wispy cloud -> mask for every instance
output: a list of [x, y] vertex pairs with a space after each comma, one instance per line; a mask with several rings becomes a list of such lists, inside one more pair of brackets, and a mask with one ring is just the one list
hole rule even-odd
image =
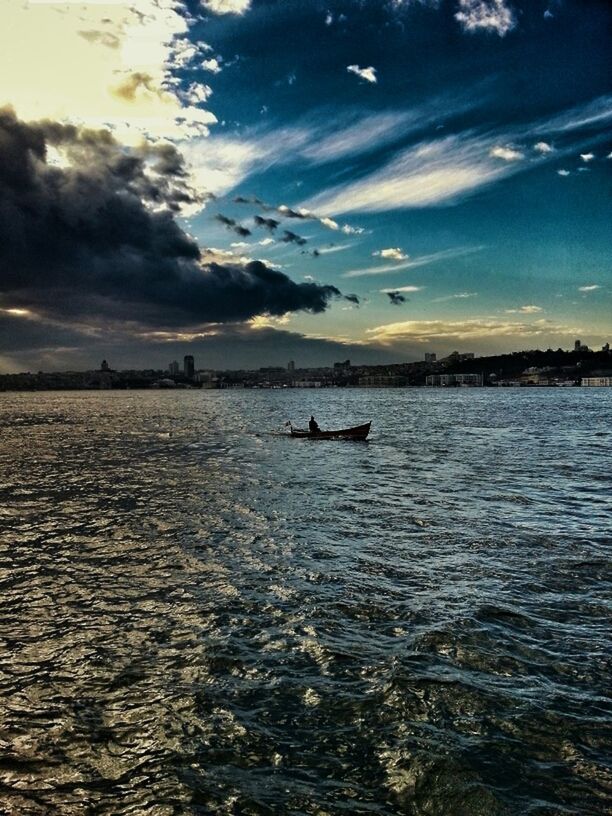
[[585, 293], [591, 292], [597, 290], [601, 288], [601, 286], [597, 284], [592, 284], [590, 285], [586, 285], [579, 287], [578, 286], [578, 291]]
[[388, 345], [404, 341], [424, 343], [434, 340], [476, 340], [481, 338], [502, 337], [537, 337], [543, 335], [572, 335], [583, 330], [581, 328], [567, 326], [544, 319], [528, 323], [516, 321], [504, 321], [479, 318], [460, 321], [428, 320], [414, 321], [406, 321], [380, 325], [365, 331], [373, 341]]
[[403, 262], [363, 268], [355, 269], [343, 273], [342, 277], [349, 278], [380, 275], [390, 272], [396, 272], [411, 268], [415, 268], [435, 263], [439, 261], [451, 259], [471, 254], [482, 250], [485, 246], [477, 246], [473, 247], [464, 247], [452, 248], [425, 255], [415, 257]]
[[[401, 150], [386, 164], [360, 178], [333, 186], [308, 199], [303, 205], [328, 213], [381, 212], [397, 209], [436, 206], [452, 204], [486, 186], [534, 166], [533, 162], [526, 161], [524, 152], [517, 145], [533, 143], [534, 136], [577, 130], [595, 123], [601, 124], [612, 116], [612, 97], [601, 97], [580, 108], [575, 108], [549, 119], [538, 121], [512, 132], [482, 133], [467, 131], [435, 140], [423, 141]], [[557, 156], [562, 157], [575, 151], [575, 145], [568, 144], [554, 151], [540, 147], [538, 162], [549, 161]]]
[[364, 68], [360, 68], [357, 64], [347, 66], [347, 71], [354, 74], [370, 83], [377, 83], [376, 69], [372, 66]]
[[466, 299], [479, 296], [477, 292], [461, 292], [439, 297], [432, 300], [432, 302], [436, 303], [449, 301], [457, 299]]

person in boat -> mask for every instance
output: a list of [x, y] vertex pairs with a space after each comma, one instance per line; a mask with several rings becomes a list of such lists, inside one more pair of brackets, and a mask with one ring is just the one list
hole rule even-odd
[[314, 418], [315, 417], [311, 415], [311, 417], [309, 423], [309, 430], [311, 434], [319, 433], [320, 429], [318, 425], [318, 424]]

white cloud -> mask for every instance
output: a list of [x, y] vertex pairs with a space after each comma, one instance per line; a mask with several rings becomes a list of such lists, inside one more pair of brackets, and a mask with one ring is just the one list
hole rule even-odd
[[570, 175], [570, 171], [569, 171], [565, 169], [560, 169], [556, 171], [559, 176], [566, 177]]
[[382, 293], [388, 294], [393, 292], [408, 293], [412, 293], [422, 291], [423, 287], [411, 285], [406, 285], [406, 286], [391, 288], [386, 288], [379, 290]]
[[[213, 114], [193, 105], [178, 95], [171, 72], [175, 67], [188, 65], [200, 52], [200, 46], [187, 40], [188, 24], [182, 4], [169, 0], [139, 0], [138, 5], [126, 2], [111, 4], [62, 4], [62, 13], [58, 14], [58, 4], [11, 3], [2, 2], [2, 26], [0, 30], [0, 104], [11, 103], [21, 118], [28, 120], [44, 118], [98, 128], [109, 127], [120, 140], [131, 143], [139, 142], [143, 137], [177, 139], [208, 134], [208, 127], [217, 121]], [[45, 66], [32, 80], [32, 54], [36, 54], [36, 64]]]
[[510, 309], [504, 310], [508, 314], [534, 314], [542, 312], [543, 308], [536, 305], [525, 305], [515, 309]]
[[516, 161], [524, 158], [524, 154], [514, 148], [507, 146], [495, 146], [488, 152], [491, 157], [503, 159], [505, 161]]
[[516, 19], [512, 8], [503, 0], [459, 0], [459, 11], [454, 15], [465, 31], [472, 32], [484, 31], [498, 34], [501, 38], [516, 27]]
[[201, 64], [201, 67], [206, 70], [214, 74], [220, 73], [222, 69], [219, 60], [216, 58], [205, 59]]
[[213, 92], [211, 87], [205, 84], [195, 82], [190, 84], [186, 91], [181, 92], [181, 96], [192, 105], [194, 105], [206, 102]]
[[589, 292], [597, 290], [601, 288], [601, 286], [596, 284], [591, 284], [593, 285], [588, 285], [582, 286], [578, 288], [578, 291], [585, 292]]
[[347, 71], [356, 75], [370, 83], [377, 83], [376, 68], [370, 66], [366, 68], [361, 68], [356, 64], [347, 66]]
[[340, 230], [345, 234], [363, 234], [365, 230], [361, 227], [354, 227], [345, 223]]
[[586, 163], [593, 161], [596, 155], [591, 152], [587, 152], [589, 153], [580, 154], [580, 157], [582, 161]]
[[345, 278], [350, 278], [379, 275], [389, 272], [396, 272], [411, 268], [415, 268], [446, 260], [471, 254], [481, 250], [485, 247], [479, 246], [477, 247], [465, 247], [453, 248], [426, 255], [416, 257], [403, 262], [350, 270], [341, 275]]
[[382, 325], [366, 330], [371, 340], [384, 344], [391, 344], [403, 341], [425, 343], [434, 340], [449, 340], [457, 341], [509, 336], [529, 338], [544, 335], [572, 335], [582, 330], [578, 328], [561, 325], [542, 319], [528, 323], [513, 321], [502, 321], [482, 318], [459, 321], [429, 320], [415, 321], [406, 321]]
[[251, 4], [251, 0], [201, 0], [201, 4], [203, 8], [216, 14], [222, 15], [225, 14], [232, 14], [241, 15], [250, 9]]
[[408, 260], [408, 255], [403, 252], [399, 247], [395, 248], [388, 248], [373, 252], [372, 255], [395, 260], [399, 261]]
[[333, 21], [333, 16], [331, 12], [327, 12], [327, 14], [325, 20], [325, 25], [328, 26], [332, 25]]
[[533, 145], [533, 149], [537, 152], [543, 155], [548, 154], [554, 151], [554, 148], [548, 143], [544, 141], [540, 141]]
[[330, 229], [334, 230], [338, 230], [339, 226], [337, 222], [330, 218], [326, 217], [320, 217], [320, 223]]
[[258, 244], [261, 246], [270, 246], [270, 245], [275, 243], [273, 238], [268, 237], [259, 241]]

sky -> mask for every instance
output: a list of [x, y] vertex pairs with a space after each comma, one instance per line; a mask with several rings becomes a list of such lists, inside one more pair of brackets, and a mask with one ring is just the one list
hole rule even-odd
[[80, 3], [48, 0], [0, 0], [0, 372], [89, 369], [106, 358], [114, 368], [163, 368], [191, 353], [199, 369], [329, 365], [348, 358], [356, 364], [410, 361], [457, 351], [491, 354], [521, 349], [571, 347], [577, 337], [595, 349], [612, 339], [612, 273], [610, 265], [610, 200], [612, 163], [611, 6], [602, 0], [149, 0]]

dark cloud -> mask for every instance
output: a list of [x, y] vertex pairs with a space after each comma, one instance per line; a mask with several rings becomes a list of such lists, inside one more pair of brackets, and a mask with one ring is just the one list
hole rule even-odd
[[254, 196], [247, 197], [239, 195], [233, 199], [234, 203], [241, 204], [249, 204], [256, 205], [261, 207], [267, 208], [263, 201], [258, 198]]
[[241, 237], [247, 237], [252, 234], [249, 229], [239, 224], [236, 220], [219, 213], [215, 215], [215, 219], [234, 232]]
[[390, 292], [386, 292], [387, 295], [391, 304], [397, 306], [401, 305], [406, 302], [407, 298], [403, 294], [398, 291], [394, 291]]
[[344, 299], [356, 305], [360, 305], [360, 300], [358, 296], [354, 294], [349, 294], [344, 296]]
[[110, 32], [95, 30], [82, 30], [77, 32], [79, 36], [80, 36], [92, 44], [99, 44], [116, 50], [120, 44], [119, 38]]
[[[201, 202], [202, 196], [190, 187], [181, 156], [170, 146], [149, 145], [134, 151], [119, 146], [108, 132], [86, 130], [49, 122], [26, 124], [18, 120], [10, 109], [0, 110], [0, 287], [2, 308], [29, 308], [42, 318], [97, 326], [105, 319], [122, 320], [146, 326], [185, 326], [208, 322], [242, 321], [263, 313], [277, 315], [300, 310], [323, 312], [332, 298], [342, 296], [336, 287], [310, 283], [296, 284], [284, 274], [257, 260], [247, 264], [203, 263], [199, 246], [178, 224], [174, 215], [183, 205]], [[58, 148], [69, 165], [55, 166], [47, 162], [48, 146]]]
[[269, 232], [274, 232], [279, 225], [279, 221], [272, 218], [267, 218], [257, 215], [254, 216], [254, 221], [256, 225], [266, 228]]
[[304, 238], [289, 230], [285, 230], [281, 241], [285, 243], [294, 243], [300, 246], [304, 246], [308, 241]]
[[287, 218], [302, 219], [312, 219], [316, 217], [312, 215], [314, 214], [306, 213], [302, 213], [294, 210], [286, 206], [283, 206], [276, 209], [282, 215]]

